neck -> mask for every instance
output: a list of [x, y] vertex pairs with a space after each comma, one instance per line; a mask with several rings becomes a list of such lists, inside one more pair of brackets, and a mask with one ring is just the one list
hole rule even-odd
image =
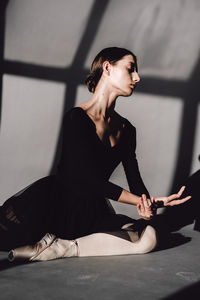
[[111, 116], [113, 115], [117, 97], [114, 92], [110, 91], [106, 84], [101, 82], [96, 88], [95, 92], [91, 99], [86, 102], [85, 104], [87, 112], [90, 114], [94, 117], [100, 119], [107, 119]]

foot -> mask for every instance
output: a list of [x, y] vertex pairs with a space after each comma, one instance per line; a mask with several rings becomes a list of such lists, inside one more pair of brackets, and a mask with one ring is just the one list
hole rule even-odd
[[47, 233], [40, 241], [33, 245], [29, 245], [21, 247], [15, 249], [10, 251], [8, 255], [8, 259], [9, 261], [20, 260], [34, 260], [34, 258], [51, 245], [56, 238], [56, 236], [52, 234]]
[[65, 239], [56, 238], [50, 246], [43, 251], [38, 255], [33, 257], [31, 260], [34, 261], [44, 261], [67, 257], [78, 256], [78, 245], [76, 241], [74, 240], [63, 240]]

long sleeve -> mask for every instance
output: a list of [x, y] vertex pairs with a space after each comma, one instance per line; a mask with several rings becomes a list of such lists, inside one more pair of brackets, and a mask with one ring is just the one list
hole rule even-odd
[[100, 196], [114, 200], [118, 200], [123, 189], [119, 186], [105, 179], [101, 172], [102, 157], [98, 157], [94, 141], [96, 133], [96, 129], [95, 125], [81, 109], [76, 109], [67, 114], [64, 120], [63, 141], [63, 146], [59, 168], [64, 185], [66, 179], [71, 188], [80, 193]]
[[141, 196], [142, 194], [146, 194], [148, 198], [149, 197], [149, 193], [145, 186], [141, 177], [135, 152], [136, 148], [136, 130], [134, 126], [132, 126], [129, 122], [130, 129], [127, 146], [125, 154], [123, 159], [122, 162], [127, 179], [129, 187], [131, 193]]

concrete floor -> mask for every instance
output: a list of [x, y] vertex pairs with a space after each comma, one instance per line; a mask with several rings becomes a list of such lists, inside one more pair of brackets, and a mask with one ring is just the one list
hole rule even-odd
[[192, 230], [191, 224], [172, 236], [174, 242], [168, 249], [164, 249], [143, 255], [116, 256], [108, 257], [72, 258], [61, 259], [47, 262], [39, 262], [24, 264], [17, 264], [6, 262], [7, 253], [0, 251], [0, 299], [4, 300], [7, 299], [35, 299], [39, 300], [44, 299], [71, 299], [91, 299], [100, 300], [113, 299], [118, 300], [127, 299], [146, 299], [150, 300], [161, 299], [199, 299], [200, 289], [200, 253], [199, 249], [200, 245], [200, 233]]

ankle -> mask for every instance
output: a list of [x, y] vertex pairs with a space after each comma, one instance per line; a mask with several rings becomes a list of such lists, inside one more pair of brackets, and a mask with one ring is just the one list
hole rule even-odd
[[63, 257], [75, 257], [79, 256], [79, 249], [77, 240], [69, 240], [59, 239], [58, 237], [57, 241], [57, 245], [58, 243], [59, 247], [62, 247]]

